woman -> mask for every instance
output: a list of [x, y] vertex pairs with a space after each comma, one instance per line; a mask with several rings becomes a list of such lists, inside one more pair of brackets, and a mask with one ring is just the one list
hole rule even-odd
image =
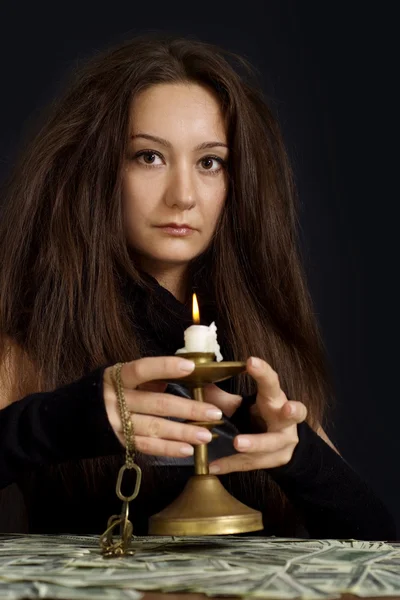
[[[208, 430], [181, 421], [225, 418], [230, 437], [210, 445], [211, 468], [235, 496], [264, 513], [264, 534], [365, 539], [394, 539], [393, 519], [368, 487], [339, 455], [323, 430], [325, 409], [331, 394], [322, 344], [300, 260], [296, 235], [296, 205], [292, 176], [279, 129], [244, 61], [213, 46], [192, 40], [143, 36], [100, 54], [80, 69], [25, 152], [9, 182], [0, 227], [0, 317], [3, 408], [0, 412], [0, 486], [16, 482], [23, 491], [31, 532], [102, 532], [109, 516], [119, 511], [114, 482], [123, 458], [124, 437], [111, 378], [112, 365], [123, 360], [122, 381], [144, 473], [142, 489], [131, 511], [136, 534], [146, 533], [148, 517], [166, 506], [179, 494], [189, 476], [194, 445], [210, 439]], [[186, 399], [184, 387], [148, 383], [154, 380], [183, 377], [194, 365], [173, 354], [183, 345], [183, 332], [191, 323], [191, 292], [197, 292], [203, 323], [216, 322], [223, 359], [247, 360], [247, 375], [207, 389], [205, 405]]]

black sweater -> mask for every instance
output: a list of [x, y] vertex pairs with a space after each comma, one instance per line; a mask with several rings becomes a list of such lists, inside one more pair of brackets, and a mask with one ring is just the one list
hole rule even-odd
[[[114, 493], [117, 472], [124, 459], [124, 452], [108, 421], [103, 399], [103, 366], [75, 382], [51, 392], [32, 394], [0, 411], [0, 489], [16, 481], [23, 491], [27, 508], [30, 531], [44, 533], [101, 533], [106, 527], [108, 517], [119, 512], [122, 505]], [[306, 424], [298, 425], [299, 442], [289, 463], [281, 467], [247, 474], [234, 474], [221, 476], [222, 483], [240, 500], [263, 512], [264, 529], [260, 534], [321, 538], [350, 538], [372, 540], [396, 540], [396, 530], [393, 519], [381, 501], [355, 471]], [[172, 355], [183, 343], [183, 331], [191, 322], [190, 307], [179, 303], [168, 291], [154, 282], [153, 303], [132, 285], [125, 290], [127, 299], [140, 319], [138, 323], [150, 355]], [[167, 505], [178, 495], [193, 472], [192, 459], [151, 461], [147, 458], [144, 468], [142, 489], [132, 508], [131, 514], [136, 534], [146, 534], [148, 517]], [[210, 450], [215, 456], [233, 452], [231, 441], [236, 432], [249, 432], [248, 407], [256, 398], [247, 396], [234, 417], [226, 422], [225, 431]], [[280, 496], [272, 493], [267, 484], [271, 479], [277, 484], [288, 500], [285, 510], [279, 511]], [[179, 386], [167, 391], [185, 394], [185, 390]], [[160, 316], [164, 310], [170, 311], [167, 321]], [[228, 358], [229, 351], [221, 345], [222, 353]]]

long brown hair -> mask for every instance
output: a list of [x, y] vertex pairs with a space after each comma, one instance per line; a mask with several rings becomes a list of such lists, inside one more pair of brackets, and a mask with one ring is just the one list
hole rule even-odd
[[[54, 102], [34, 137], [22, 153], [2, 193], [3, 208], [0, 223], [0, 360], [3, 364], [11, 342], [16, 348], [17, 372], [21, 374], [24, 361], [26, 376], [13, 381], [16, 399], [35, 389], [51, 389], [76, 379], [99, 365], [141, 357], [141, 344], [125, 326], [128, 316], [121, 295], [120, 283], [121, 273], [144, 285], [128, 251], [122, 218], [121, 197], [121, 175], [128, 137], [129, 107], [133, 97], [142, 89], [158, 83], [193, 81], [209, 86], [217, 94], [228, 125], [230, 186], [226, 205], [211, 246], [202, 259], [221, 324], [225, 329], [236, 360], [253, 355], [265, 358], [279, 374], [282, 387], [290, 398], [303, 401], [309, 409], [309, 422], [314, 426], [323, 422], [324, 409], [332, 394], [324, 347], [303, 270], [298, 233], [298, 205], [293, 176], [280, 129], [258, 86], [254, 70], [244, 59], [212, 45], [191, 39], [149, 35], [137, 37], [92, 57], [74, 73], [62, 96]], [[253, 383], [243, 377], [240, 392], [254, 392]]]

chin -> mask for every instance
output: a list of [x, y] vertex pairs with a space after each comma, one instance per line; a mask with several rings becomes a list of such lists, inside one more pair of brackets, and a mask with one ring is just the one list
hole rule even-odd
[[187, 240], [178, 239], [176, 240], [163, 240], [150, 238], [150, 236], [146, 239], [139, 240], [143, 243], [130, 244], [134, 251], [147, 260], [153, 261], [157, 263], [163, 263], [177, 266], [187, 264], [202, 254], [205, 250], [204, 244], [195, 243], [191, 243]]
[[147, 257], [153, 261], [160, 263], [167, 263], [171, 265], [174, 264], [178, 265], [181, 264], [187, 264], [195, 258], [198, 254], [190, 253], [156, 253], [147, 253]]
[[142, 248], [145, 253], [154, 260], [172, 263], [185, 263], [189, 262], [201, 253], [204, 249], [198, 244], [189, 243], [189, 240], [178, 239], [174, 240], [154, 240], [152, 244], [146, 248]]

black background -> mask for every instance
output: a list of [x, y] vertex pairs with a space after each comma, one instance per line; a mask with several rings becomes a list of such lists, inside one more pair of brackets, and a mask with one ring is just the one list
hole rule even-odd
[[397, 391], [399, 322], [397, 227], [399, 136], [398, 120], [399, 98], [395, 97], [398, 75], [399, 47], [393, 3], [385, 2], [342, 2], [279, 0], [242, 4], [235, 9], [230, 2], [130, 2], [95, 3], [94, 1], [45, 4], [38, 2], [3, 2], [0, 9], [0, 175], [3, 180], [30, 126], [34, 124], [41, 108], [54, 96], [75, 63], [109, 44], [123, 40], [138, 32], [153, 30], [196, 36], [244, 55], [259, 69], [265, 93], [272, 98], [274, 109], [282, 127], [295, 172], [301, 203], [302, 239], [309, 281], [336, 383], [337, 401], [329, 433], [344, 457], [369, 482], [395, 514], [400, 532], [400, 482], [397, 460], [400, 450], [398, 431], [399, 412]]

